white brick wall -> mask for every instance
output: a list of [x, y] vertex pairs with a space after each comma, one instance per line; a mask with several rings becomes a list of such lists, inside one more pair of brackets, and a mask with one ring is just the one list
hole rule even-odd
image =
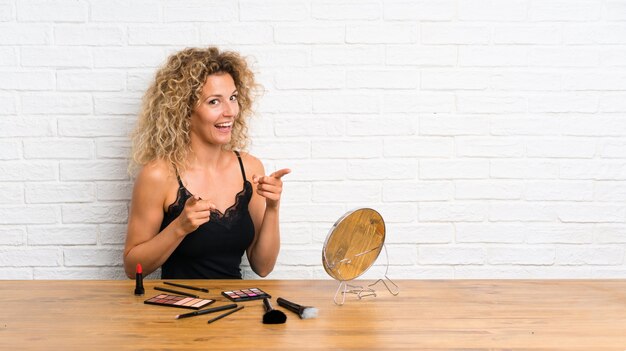
[[[321, 248], [331, 224], [348, 209], [365, 206], [380, 210], [386, 221], [391, 278], [626, 278], [626, 1], [620, 0], [240, 0], [236, 1], [118, 0], [1, 0], [0, 11], [0, 279], [125, 279], [121, 263], [132, 183], [126, 171], [129, 142], [142, 95], [157, 68], [170, 53], [185, 47], [216, 44], [248, 55], [265, 90], [251, 126], [252, 153], [264, 161], [268, 172], [288, 166], [282, 212], [282, 250], [272, 278], [328, 278], [321, 265]], [[384, 273], [384, 253], [365, 277], [377, 278]], [[246, 265], [245, 277], [256, 278]]]

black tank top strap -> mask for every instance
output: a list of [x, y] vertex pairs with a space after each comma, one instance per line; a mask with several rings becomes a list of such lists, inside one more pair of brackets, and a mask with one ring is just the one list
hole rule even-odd
[[244, 184], [246, 180], [246, 178], [245, 172], [242, 160], [239, 152], [235, 150], [234, 152], [236, 155], [238, 159], [240, 166], [243, 178]]
[[178, 170], [175, 167], [175, 171], [177, 179], [179, 185], [179, 189], [182, 188], [184, 188], [184, 186], [180, 177]]

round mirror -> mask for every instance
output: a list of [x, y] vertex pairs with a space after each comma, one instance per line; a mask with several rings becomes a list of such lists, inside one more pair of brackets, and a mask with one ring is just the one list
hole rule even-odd
[[361, 208], [346, 213], [332, 227], [325, 241], [322, 253], [322, 259], [324, 268], [329, 275], [335, 279], [342, 281], [351, 280], [361, 275], [371, 267], [382, 250], [385, 238], [385, 225], [382, 217], [377, 211], [367, 208]]

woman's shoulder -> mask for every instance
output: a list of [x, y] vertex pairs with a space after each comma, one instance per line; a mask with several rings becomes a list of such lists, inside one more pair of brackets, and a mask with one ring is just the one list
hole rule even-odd
[[176, 173], [173, 166], [168, 162], [164, 160], [160, 159], [156, 159], [147, 163], [142, 167], [137, 175], [136, 182], [144, 183], [153, 186], [162, 186], [176, 180]]
[[245, 167], [251, 170], [256, 173], [258, 172], [262, 172], [264, 169], [262, 162], [259, 159], [252, 155], [247, 152], [241, 151], [239, 151], [242, 161], [243, 162]]

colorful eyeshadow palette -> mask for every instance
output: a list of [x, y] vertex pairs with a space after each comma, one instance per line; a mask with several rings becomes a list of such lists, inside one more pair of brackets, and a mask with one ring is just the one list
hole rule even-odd
[[260, 289], [256, 288], [248, 288], [250, 289], [245, 289], [229, 291], [223, 291], [222, 294], [223, 295], [232, 301], [237, 302], [247, 301], [260, 299], [267, 298], [271, 298], [271, 296]]
[[215, 302], [215, 300], [197, 298], [175, 295], [161, 294], [144, 301], [145, 304], [159, 305], [162, 306], [175, 307], [193, 309], [197, 310], [202, 308]]

